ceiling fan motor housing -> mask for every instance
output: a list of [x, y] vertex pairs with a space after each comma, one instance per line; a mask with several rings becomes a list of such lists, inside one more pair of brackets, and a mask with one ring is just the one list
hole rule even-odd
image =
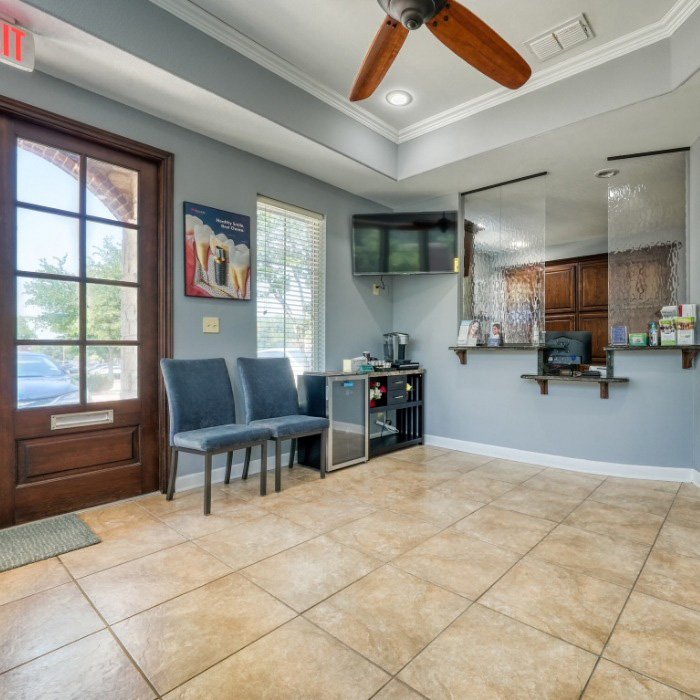
[[447, 0], [378, 0], [379, 4], [385, 12], [393, 18], [402, 23], [407, 29], [412, 30], [420, 28], [423, 24], [431, 19], [447, 4]]

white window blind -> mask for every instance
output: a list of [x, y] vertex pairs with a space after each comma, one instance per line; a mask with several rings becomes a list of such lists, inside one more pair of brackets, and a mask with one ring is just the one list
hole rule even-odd
[[308, 370], [319, 370], [324, 368], [325, 274], [325, 223], [322, 215], [259, 196], [257, 211], [257, 339], [258, 357], [289, 357], [296, 376]]

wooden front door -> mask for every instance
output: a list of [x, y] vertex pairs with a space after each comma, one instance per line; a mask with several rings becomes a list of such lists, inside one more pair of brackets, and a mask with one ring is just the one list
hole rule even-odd
[[160, 174], [158, 162], [110, 145], [98, 136], [86, 139], [71, 129], [56, 129], [31, 121], [0, 115], [0, 193], [2, 197], [0, 252], [0, 421], [0, 527], [157, 490], [161, 479], [159, 358], [163, 353], [162, 335], [168, 322], [162, 317], [163, 269]]

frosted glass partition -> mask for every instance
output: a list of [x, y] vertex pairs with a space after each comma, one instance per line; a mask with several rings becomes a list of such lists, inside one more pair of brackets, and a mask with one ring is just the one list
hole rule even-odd
[[686, 190], [687, 153], [678, 152], [621, 160], [613, 164], [621, 171], [610, 183], [608, 192], [609, 246], [609, 325], [626, 325], [631, 332], [646, 332], [648, 323], [659, 319], [661, 307], [687, 301], [686, 249], [687, 244]]
[[544, 286], [546, 177], [539, 177], [466, 195], [463, 202], [465, 222], [465, 276], [463, 292], [462, 318], [477, 320], [481, 325], [481, 341], [485, 341], [493, 323], [502, 323], [504, 343], [536, 343], [539, 332], [544, 329]]

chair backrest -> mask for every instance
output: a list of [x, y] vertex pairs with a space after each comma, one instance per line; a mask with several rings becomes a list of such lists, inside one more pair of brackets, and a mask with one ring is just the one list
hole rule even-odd
[[298, 396], [291, 364], [288, 358], [239, 358], [237, 366], [241, 393], [243, 399], [246, 422], [257, 420], [299, 414]]
[[212, 359], [188, 360], [162, 359], [160, 363], [168, 398], [170, 421], [170, 435], [171, 443], [174, 435], [181, 432], [235, 423], [235, 405], [231, 382], [225, 359]]

